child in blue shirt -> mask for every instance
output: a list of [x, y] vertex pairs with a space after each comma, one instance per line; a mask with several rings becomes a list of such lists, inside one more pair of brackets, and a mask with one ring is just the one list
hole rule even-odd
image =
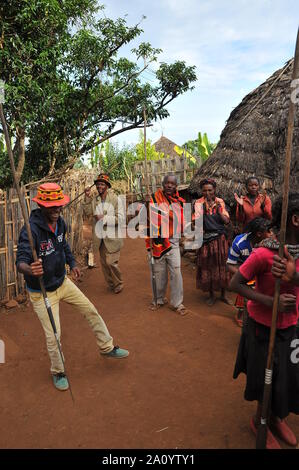
[[[246, 260], [250, 255], [255, 245], [261, 242], [263, 239], [271, 237], [270, 225], [270, 221], [261, 217], [257, 217], [248, 223], [243, 232], [246, 232], [235, 237], [230, 248], [227, 261], [227, 269], [231, 274], [235, 274], [239, 268]], [[238, 311], [235, 317], [237, 324], [241, 327], [243, 326], [244, 304], [244, 299], [242, 296], [238, 295], [235, 302], [235, 305]], [[248, 285], [254, 285], [254, 280], [248, 283]]]

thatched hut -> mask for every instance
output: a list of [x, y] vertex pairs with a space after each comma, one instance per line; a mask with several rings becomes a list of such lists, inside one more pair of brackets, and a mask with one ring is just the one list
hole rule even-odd
[[[245, 179], [251, 175], [257, 176], [261, 181], [262, 186], [272, 198], [281, 193], [286, 146], [288, 112], [291, 89], [290, 85], [293, 63], [293, 59], [286, 63], [285, 67], [277, 71], [261, 85], [245, 97], [240, 104], [233, 110], [221, 135], [219, 143], [213, 153], [196, 174], [190, 184], [190, 192], [194, 194], [200, 194], [199, 182], [202, 178], [211, 177], [217, 181], [219, 195], [225, 199], [232, 206], [234, 202], [233, 192], [243, 193]], [[293, 148], [290, 187], [299, 190], [299, 119], [297, 106], [295, 121], [293, 141]]]
[[154, 143], [155, 150], [160, 153], [163, 153], [165, 157], [176, 157], [179, 155], [178, 154], [174, 148], [178, 146], [174, 142], [167, 138], [163, 136], [162, 135], [158, 141]]

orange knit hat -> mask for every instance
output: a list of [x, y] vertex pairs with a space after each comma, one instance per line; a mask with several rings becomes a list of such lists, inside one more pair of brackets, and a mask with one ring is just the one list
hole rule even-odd
[[57, 207], [67, 205], [70, 200], [69, 196], [63, 194], [62, 187], [55, 183], [44, 183], [38, 187], [38, 191], [36, 196], [32, 200], [41, 206], [46, 207]]

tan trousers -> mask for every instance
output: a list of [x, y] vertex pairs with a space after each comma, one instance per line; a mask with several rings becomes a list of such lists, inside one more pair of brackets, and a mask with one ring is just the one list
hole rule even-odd
[[103, 241], [102, 242], [99, 249], [100, 255], [100, 259], [103, 273], [106, 281], [108, 285], [112, 290], [119, 286], [123, 286], [122, 275], [118, 265], [120, 257], [120, 251], [113, 253], [109, 253]]
[[[62, 285], [56, 290], [52, 292], [47, 292], [48, 298], [50, 302], [59, 339], [61, 332], [60, 328], [59, 309], [59, 301], [61, 300], [76, 307], [80, 313], [84, 315], [93, 331], [96, 337], [97, 344], [101, 352], [105, 353], [110, 352], [113, 348], [113, 339], [110, 335], [108, 330], [103, 320], [95, 307], [73, 282], [66, 277]], [[34, 309], [41, 323], [44, 330], [48, 352], [51, 363], [51, 373], [56, 373], [63, 372], [64, 368], [60, 356], [58, 347], [44, 302], [42, 293], [28, 292]]]

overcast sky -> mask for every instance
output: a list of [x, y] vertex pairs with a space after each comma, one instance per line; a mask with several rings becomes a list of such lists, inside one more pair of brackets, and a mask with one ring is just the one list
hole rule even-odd
[[[108, 0], [98, 3], [106, 3], [105, 15], [113, 18], [127, 16], [127, 23], [132, 25], [140, 21], [143, 14], [147, 17], [142, 23], [143, 34], [139, 37], [138, 42], [148, 41], [155, 47], [163, 49], [163, 53], [159, 57], [159, 61], [170, 63], [176, 60], [184, 60], [187, 64], [196, 66], [198, 80], [194, 90], [179, 97], [169, 105], [170, 117], [154, 125], [153, 130], [148, 132], [148, 136], [153, 142], [159, 139], [162, 134], [180, 145], [187, 140], [196, 138], [198, 131], [206, 132], [212, 142], [217, 142], [232, 109], [238, 105], [244, 96], [259, 85], [276, 70], [284, 65], [287, 60], [293, 56], [299, 19], [299, 0]], [[117, 137], [118, 142], [135, 143], [138, 139], [138, 131], [130, 131]], [[150, 81], [153, 77], [149, 74], [144, 74]]]

